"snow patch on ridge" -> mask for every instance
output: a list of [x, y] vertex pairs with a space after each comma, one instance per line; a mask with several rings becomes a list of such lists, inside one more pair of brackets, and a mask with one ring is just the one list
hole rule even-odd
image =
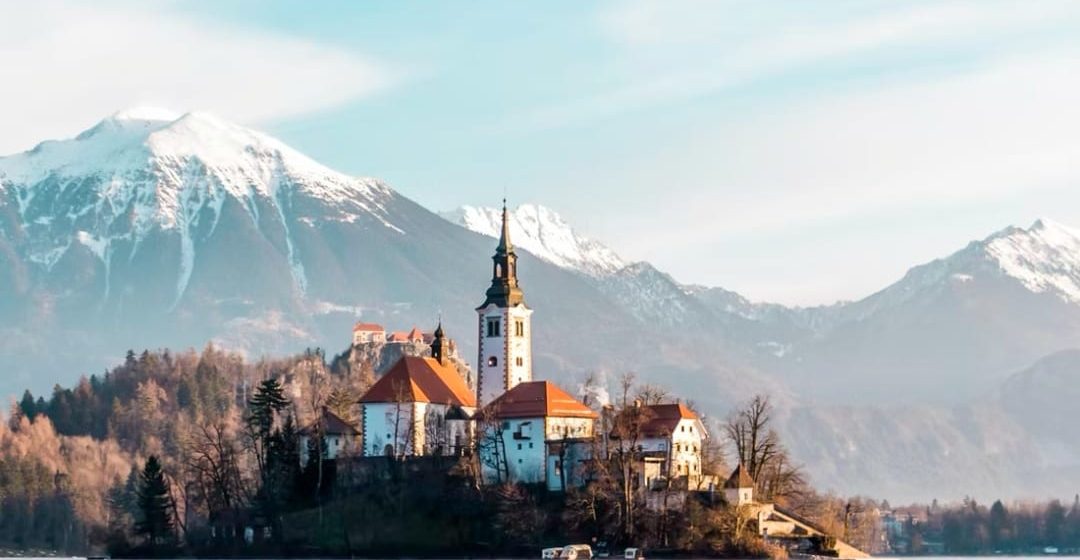
[[[611, 274], [625, 267], [627, 263], [613, 251], [601, 243], [580, 235], [558, 214], [549, 208], [532, 204], [523, 204], [509, 213], [511, 238], [513, 243], [540, 258], [561, 267], [596, 277]], [[497, 239], [501, 232], [501, 208], [463, 206], [455, 210], [441, 213], [444, 218], [473, 231]]]

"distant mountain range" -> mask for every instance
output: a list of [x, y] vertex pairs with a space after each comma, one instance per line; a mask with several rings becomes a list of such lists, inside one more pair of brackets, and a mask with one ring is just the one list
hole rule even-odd
[[[1072, 413], [1059, 387], [1079, 387], [1070, 352], [1080, 338], [1080, 234], [1044, 220], [1026, 229], [1008, 228], [943, 259], [916, 267], [894, 285], [859, 301], [812, 309], [752, 302], [723, 288], [685, 285], [647, 263], [629, 263], [603, 244], [581, 235], [549, 208], [523, 204], [513, 212], [512, 237], [520, 248], [522, 284], [534, 314], [538, 373], [572, 388], [588, 371], [612, 377], [630, 369], [685, 396], [716, 417], [752, 393], [767, 390], [781, 407], [782, 429], [815, 481], [843, 492], [865, 492], [894, 499], [956, 497], [956, 493], [1021, 495], [1074, 492], [1080, 447], [1046, 424]], [[358, 318], [382, 322], [391, 328], [430, 327], [439, 313], [467, 359], [475, 353], [474, 311], [487, 284], [498, 214], [491, 208], [464, 208], [437, 216], [379, 181], [349, 177], [326, 168], [269, 136], [205, 115], [138, 109], [115, 114], [72, 139], [44, 142], [28, 152], [0, 158], [0, 354], [8, 368], [0, 392], [41, 391], [117, 362], [129, 348], [200, 346], [211, 340], [254, 355], [291, 353], [316, 344], [337, 352], [349, 345], [350, 324]]]

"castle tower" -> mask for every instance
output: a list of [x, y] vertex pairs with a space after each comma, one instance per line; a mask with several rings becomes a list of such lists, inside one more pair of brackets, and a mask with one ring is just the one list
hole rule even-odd
[[478, 382], [477, 386], [478, 400], [481, 405], [492, 402], [498, 396], [520, 383], [532, 380], [531, 328], [530, 319], [532, 312], [526, 305], [517, 278], [517, 257], [510, 239], [508, 215], [504, 198], [502, 213], [502, 229], [498, 245], [493, 256], [493, 276], [483, 304], [477, 308], [479, 328]]

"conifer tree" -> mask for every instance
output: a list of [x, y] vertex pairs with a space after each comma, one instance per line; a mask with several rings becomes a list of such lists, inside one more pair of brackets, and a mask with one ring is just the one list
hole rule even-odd
[[19, 405], [23, 413], [28, 419], [33, 420], [39, 412], [33, 396], [29, 390], [26, 390], [23, 395]]
[[145, 537], [148, 545], [155, 546], [171, 543], [173, 536], [173, 525], [170, 510], [170, 499], [168, 487], [159, 460], [152, 454], [147, 460], [140, 476], [137, 499], [141, 517], [136, 526], [137, 532]]
[[262, 438], [264, 442], [271, 432], [276, 415], [289, 407], [291, 403], [285, 396], [280, 382], [275, 378], [269, 378], [261, 381], [249, 403], [250, 410], [249, 423]]

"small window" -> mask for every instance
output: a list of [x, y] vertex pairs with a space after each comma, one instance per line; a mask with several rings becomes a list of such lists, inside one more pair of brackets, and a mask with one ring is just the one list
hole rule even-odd
[[686, 426], [682, 426], [681, 429], [682, 432], [685, 432], [686, 430]]
[[519, 465], [520, 464], [524, 461], [520, 458], [518, 460]]
[[497, 357], [493, 356], [492, 356], [488, 358], [487, 365], [491, 367], [494, 367], [498, 365], [498, 361]]
[[517, 449], [520, 450], [523, 448], [521, 443], [518, 443], [517, 445]]
[[523, 366], [523, 358], [521, 357], [517, 357], [516, 360], [516, 365], [520, 367]]
[[501, 329], [500, 328], [500, 319], [496, 317], [492, 317], [487, 319], [487, 337], [499, 337]]
[[534, 445], [531, 441], [529, 444], [529, 448], [532, 449], [533, 449]]
[[523, 320], [516, 320], [515, 323], [515, 335], [519, 337], [523, 337], [525, 329]]

